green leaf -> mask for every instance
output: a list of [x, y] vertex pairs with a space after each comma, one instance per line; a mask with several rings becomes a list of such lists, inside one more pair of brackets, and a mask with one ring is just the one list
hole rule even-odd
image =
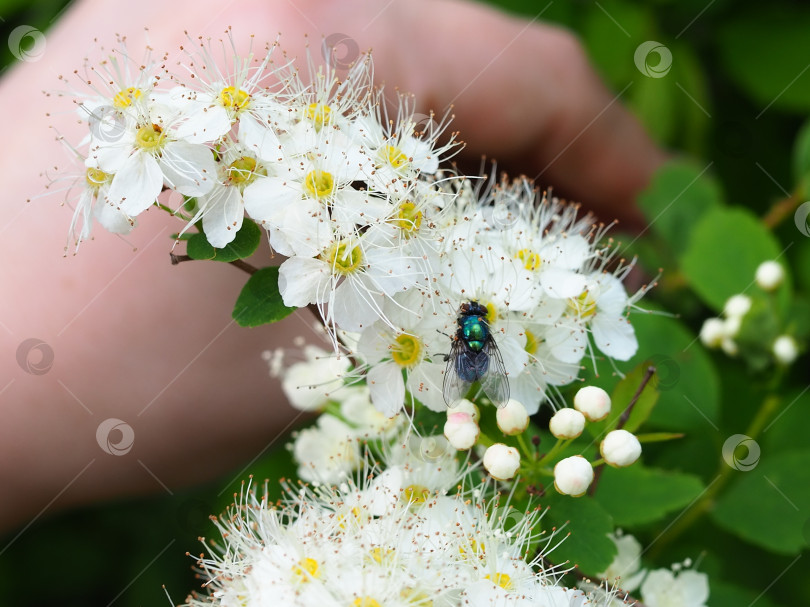
[[592, 10], [585, 12], [582, 30], [582, 38], [590, 59], [603, 77], [614, 87], [624, 87], [630, 79], [643, 78], [634, 65], [633, 56], [639, 40], [646, 40], [653, 25], [647, 10], [636, 4], [620, 0], [607, 0], [602, 3], [602, 10]]
[[700, 217], [710, 210], [720, 207], [722, 203], [722, 195], [719, 186], [705, 168], [683, 160], [674, 160], [666, 164], [656, 172], [650, 185], [639, 197], [638, 201], [653, 232], [658, 235], [665, 241], [676, 256], [680, 256], [685, 250], [688, 242], [685, 236], [689, 234]]
[[[640, 364], [638, 356], [630, 363], [616, 363], [617, 368], [624, 373], [631, 373], [634, 368], [641, 369], [651, 364], [657, 367], [656, 386], [659, 392], [658, 401], [649, 413], [648, 425], [670, 431], [706, 430], [717, 421], [719, 408], [719, 378], [711, 359], [696, 337], [679, 319], [652, 313], [634, 313], [631, 318], [639, 343], [639, 352], [647, 356]], [[610, 390], [615, 380], [609, 375], [605, 374], [593, 379], [587, 378], [588, 382]], [[614, 407], [623, 408], [623, 403], [617, 401]], [[647, 412], [643, 410], [637, 416]]]
[[749, 10], [732, 12], [729, 19], [720, 27], [718, 45], [721, 58], [729, 73], [745, 91], [764, 108], [769, 107], [804, 111], [810, 108], [810, 72], [806, 59], [810, 54], [810, 10], [805, 6], [795, 3], [751, 4]]
[[776, 258], [780, 253], [781, 248], [775, 238], [750, 211], [740, 208], [728, 209], [715, 209], [705, 214], [698, 224], [692, 228], [689, 244], [681, 259], [682, 269], [688, 281], [700, 297], [717, 312], [721, 311], [728, 298], [747, 289], [753, 282], [756, 269], [761, 262]]
[[806, 198], [810, 192], [810, 119], [803, 124], [794, 144], [793, 157], [793, 174], [795, 182], [798, 186], [801, 198]]
[[712, 607], [732, 607], [751, 606], [756, 603], [756, 607], [774, 607], [776, 604], [760, 591], [756, 592], [733, 585], [711, 577], [710, 580], [710, 603]]
[[697, 476], [664, 470], [643, 467], [638, 463], [626, 468], [616, 469], [609, 467], [604, 470], [594, 497], [612, 517], [617, 526], [629, 526], [645, 524], [660, 520], [668, 513], [682, 508], [692, 502], [703, 490], [702, 482]]
[[545, 528], [554, 527], [558, 530], [564, 526], [562, 533], [570, 534], [549, 556], [551, 561], [558, 564], [568, 561], [570, 565], [576, 564], [581, 572], [586, 575], [595, 575], [606, 570], [617, 553], [616, 544], [607, 536], [614, 531], [612, 518], [595, 500], [588, 497], [575, 498], [558, 494], [553, 488], [549, 488], [547, 496], [543, 498], [542, 503], [550, 508], [542, 519]]
[[216, 248], [210, 245], [203, 232], [194, 234], [188, 239], [187, 248], [187, 254], [194, 259], [203, 260], [214, 260], [228, 263], [251, 256], [256, 250], [260, 244], [262, 231], [255, 222], [245, 218], [242, 227], [237, 233], [233, 241], [223, 248]]
[[[586, 427], [592, 436], [599, 437], [616, 426], [621, 416], [640, 386], [650, 365], [646, 360], [637, 366], [618, 383], [611, 395], [611, 411], [607, 418], [599, 422], [588, 423]], [[641, 394], [623, 428], [630, 432], [635, 432], [649, 416], [659, 397], [659, 393], [656, 389], [658, 382], [658, 377], [653, 375]]]
[[238, 324], [243, 327], [253, 327], [280, 321], [297, 309], [284, 306], [278, 287], [278, 267], [267, 267], [259, 270], [251, 276], [242, 290], [235, 304], [232, 315]]
[[[766, 451], [756, 467], [748, 471], [738, 471], [734, 473], [739, 477], [735, 484], [721, 496], [711, 514], [717, 524], [735, 535], [764, 548], [780, 554], [795, 554], [810, 545], [810, 450], [806, 449], [773, 454]], [[806, 425], [795, 429], [796, 433], [806, 431]]]

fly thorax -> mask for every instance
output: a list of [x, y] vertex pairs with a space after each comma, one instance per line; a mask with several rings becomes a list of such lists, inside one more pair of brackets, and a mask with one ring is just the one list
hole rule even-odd
[[468, 316], [461, 319], [461, 330], [464, 341], [469, 345], [470, 349], [477, 352], [482, 350], [485, 342], [489, 334], [488, 328], [482, 318], [477, 316]]

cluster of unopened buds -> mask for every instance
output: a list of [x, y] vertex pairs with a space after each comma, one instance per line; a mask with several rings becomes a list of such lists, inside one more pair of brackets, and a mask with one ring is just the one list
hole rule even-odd
[[[741, 345], [738, 340], [746, 324], [753, 326], [748, 333], [749, 338], [743, 347], [750, 349], [752, 345], [756, 348], [767, 352], [768, 356], [779, 365], [787, 366], [793, 363], [800, 353], [800, 348], [795, 338], [789, 333], [774, 333], [773, 327], [780, 324], [778, 304], [774, 301], [776, 293], [784, 281], [785, 271], [781, 264], [774, 260], [767, 260], [758, 266], [755, 273], [754, 281], [760, 291], [750, 295], [739, 293], [729, 298], [724, 305], [722, 317], [715, 317], [705, 320], [700, 332], [700, 340], [707, 348], [721, 348], [728, 356], [735, 357], [741, 353]], [[752, 306], [759, 303], [763, 312], [751, 321]]]

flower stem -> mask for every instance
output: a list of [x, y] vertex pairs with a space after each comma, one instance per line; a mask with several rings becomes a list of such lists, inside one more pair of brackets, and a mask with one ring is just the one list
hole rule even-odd
[[[721, 458], [717, 475], [704, 492], [688, 511], [670, 527], [668, 531], [662, 536], [650, 556], [654, 559], [677, 538], [688, 529], [713, 507], [715, 498], [733, 476], [736, 470]], [[779, 407], [782, 401], [781, 397], [771, 392], [763, 401], [745, 433], [749, 437], [755, 441], [768, 421]]]

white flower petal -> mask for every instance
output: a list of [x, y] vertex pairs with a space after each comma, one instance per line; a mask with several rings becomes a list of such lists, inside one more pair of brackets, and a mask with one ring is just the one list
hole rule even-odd
[[163, 187], [163, 175], [157, 162], [150, 154], [138, 151], [131, 155], [115, 175], [111, 184], [108, 196], [110, 203], [132, 218], [144, 211], [155, 202]]
[[165, 145], [160, 161], [160, 165], [166, 182], [169, 186], [186, 196], [200, 196], [209, 192], [215, 184], [216, 164], [211, 150], [204, 145], [188, 143], [181, 141], [172, 141]]
[[222, 248], [234, 240], [236, 234], [241, 228], [244, 217], [244, 209], [240, 192], [236, 187], [223, 186], [215, 188], [210, 195], [200, 200], [200, 204], [207, 206], [203, 218], [203, 228], [208, 241], [213, 247]]
[[405, 389], [401, 367], [391, 361], [374, 366], [368, 373], [367, 378], [373, 404], [377, 410], [387, 417], [392, 417], [400, 411], [404, 403]]

